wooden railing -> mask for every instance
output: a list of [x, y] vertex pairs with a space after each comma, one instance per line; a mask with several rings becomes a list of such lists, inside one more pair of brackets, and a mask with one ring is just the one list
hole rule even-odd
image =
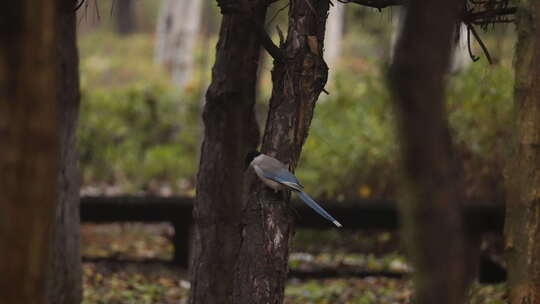
[[[81, 198], [81, 221], [98, 223], [115, 222], [168, 222], [173, 225], [175, 232], [173, 240], [174, 248], [173, 263], [184, 267], [188, 266], [190, 247], [190, 233], [192, 222], [192, 216], [193, 198], [185, 197], [166, 197], [136, 196], [94, 197], [86, 196]], [[345, 229], [364, 229], [397, 230], [399, 226], [397, 206], [396, 202], [387, 200], [360, 200], [341, 202], [325, 200], [319, 200], [325, 209], [342, 223]], [[500, 203], [493, 203], [465, 202], [463, 206], [463, 214], [470, 239], [477, 239], [478, 235], [487, 232], [502, 232], [504, 220], [504, 205]], [[296, 228], [325, 229], [336, 229], [332, 224], [323, 219], [306, 205], [298, 201], [293, 201], [292, 205]]]

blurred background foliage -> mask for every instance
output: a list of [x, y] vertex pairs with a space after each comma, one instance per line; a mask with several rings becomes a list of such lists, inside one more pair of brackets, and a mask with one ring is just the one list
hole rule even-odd
[[[78, 134], [83, 195], [147, 194], [162, 195], [193, 195], [202, 133], [200, 115], [211, 73], [220, 16], [214, 1], [205, 1], [202, 22], [195, 52], [195, 68], [188, 83], [180, 87], [170, 79], [165, 68], [155, 62], [156, 22], [160, 1], [136, 1], [136, 29], [126, 36], [115, 33], [115, 0], [86, 1], [78, 14], [78, 25], [82, 98]], [[346, 5], [340, 56], [329, 64], [331, 76], [326, 88], [331, 93], [320, 97], [310, 131], [296, 173], [312, 196], [342, 200], [357, 198], [397, 198], [398, 162], [397, 139], [394, 135], [394, 117], [385, 80], [385, 72], [389, 63], [393, 23], [396, 19], [397, 9], [377, 10]], [[471, 50], [482, 59], [448, 75], [447, 106], [452, 135], [463, 167], [464, 188], [467, 196], [489, 201], [502, 200], [504, 189], [502, 183], [502, 161], [508, 154], [507, 145], [512, 124], [512, 105], [513, 83], [512, 56], [514, 41], [512, 26], [500, 26], [481, 33], [496, 63], [490, 66], [474, 42]], [[403, 268], [407, 266], [399, 252], [399, 236], [395, 233], [376, 231], [319, 231], [299, 229], [291, 245], [291, 267], [311, 269], [317, 265], [336, 266], [358, 265], [373, 269]], [[127, 269], [106, 268], [93, 263], [84, 263], [85, 303], [186, 303], [190, 277], [169, 268], [150, 275], [134, 274]], [[412, 294], [411, 281], [369, 277], [365, 279], [330, 279], [318, 281], [290, 280], [286, 290], [286, 303], [406, 303]], [[149, 258], [171, 258], [171, 227], [107, 226], [84, 224], [82, 231], [83, 254], [90, 256], [131, 256]], [[270, 97], [272, 61], [262, 52], [256, 114], [262, 130]], [[504, 285], [474, 285], [470, 303], [504, 303]], [[287, 12], [284, 1], [277, 1], [267, 15], [276, 16], [267, 28], [275, 41], [279, 41], [276, 26], [287, 32]]]
[[[153, 59], [157, 5], [151, 1], [140, 1], [137, 11], [137, 32], [120, 38], [112, 29], [111, 16], [104, 14], [94, 27], [80, 29], [79, 39], [82, 97], [78, 139], [83, 179], [83, 193], [141, 193], [193, 195], [201, 134], [200, 112], [209, 80], [217, 36], [218, 12], [214, 6], [208, 5], [202, 33], [196, 47], [196, 68], [191, 81], [183, 88], [175, 87], [164, 71]], [[392, 111], [384, 73], [388, 63], [392, 22], [395, 13], [391, 10], [379, 11], [350, 5], [346, 11], [344, 34], [340, 58], [330, 65], [332, 76], [327, 88], [331, 95], [320, 96], [310, 133], [304, 148], [297, 173], [300, 179], [314, 196], [341, 199], [379, 197], [394, 198], [396, 194], [397, 168], [397, 140], [394, 136]], [[485, 58], [449, 75], [448, 110], [452, 133], [464, 165], [468, 196], [495, 199], [503, 192], [501, 176], [501, 159], [507, 152], [508, 130], [512, 123], [512, 95], [513, 77], [511, 58], [513, 39], [507, 29], [495, 28], [482, 35], [497, 63], [489, 66]], [[260, 88], [257, 112], [262, 127], [271, 86], [271, 61], [265, 56], [261, 59]], [[286, 28], [286, 10], [278, 14], [270, 28]], [[480, 53], [479, 49], [473, 43], [473, 52]], [[101, 9], [107, 12], [110, 7], [103, 4]], [[277, 12], [278, 4], [268, 16]]]
[[189, 185], [177, 182], [183, 179], [191, 180], [196, 172], [196, 157], [200, 128], [198, 120], [200, 92], [194, 88], [196, 84], [181, 90], [172, 85], [161, 68], [152, 63], [153, 53], [153, 45], [150, 34], [133, 34], [116, 42], [117, 37], [112, 32], [96, 31], [83, 35], [79, 44], [81, 51], [81, 112], [78, 134], [78, 145], [84, 185], [114, 185], [115, 192], [137, 192], [150, 190], [152, 183], [163, 183], [175, 186], [178, 191], [189, 191]]

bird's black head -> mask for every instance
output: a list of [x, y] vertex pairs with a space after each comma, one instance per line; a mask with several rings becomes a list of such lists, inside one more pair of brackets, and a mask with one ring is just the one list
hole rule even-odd
[[247, 152], [245, 159], [245, 165], [244, 169], [247, 169], [254, 158], [260, 155], [261, 153], [257, 151], [252, 151], [248, 153]]

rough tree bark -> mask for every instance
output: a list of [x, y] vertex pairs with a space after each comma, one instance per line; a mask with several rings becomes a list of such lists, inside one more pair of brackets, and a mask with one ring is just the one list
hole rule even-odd
[[175, 85], [182, 88], [189, 82], [193, 72], [194, 64], [194, 50], [200, 25], [201, 17], [202, 0], [191, 0], [187, 1], [177, 0], [162, 0], [160, 11], [157, 24], [156, 36], [155, 59], [157, 63], [163, 64], [171, 75], [171, 78]]
[[[273, 89], [262, 147], [262, 152], [273, 156], [288, 164], [290, 169], [294, 170], [309, 129], [316, 101], [326, 82], [328, 69], [322, 57], [326, 18], [329, 4], [329, 0], [291, 0], [290, 5], [288, 34], [285, 43], [280, 47], [284, 60], [275, 60], [272, 74]], [[250, 190], [243, 210], [241, 230], [241, 247], [234, 271], [235, 277], [233, 303], [282, 303], [288, 268], [287, 263], [288, 259], [289, 239], [293, 230], [289, 209], [289, 193], [276, 193], [263, 185], [254, 175], [251, 170], [245, 183]]]
[[415, 270], [414, 277], [416, 292], [416, 303], [458, 304], [464, 302], [468, 278], [465, 261], [466, 248], [463, 234], [464, 230], [460, 213], [460, 197], [458, 183], [459, 167], [454, 158], [444, 105], [445, 74], [449, 67], [453, 33], [462, 4], [458, 1], [432, 0], [410, 0], [402, 32], [397, 42], [394, 60], [390, 70], [389, 81], [398, 115], [397, 128], [400, 136], [403, 161], [403, 192], [400, 207], [405, 234], [405, 241]]
[[520, 6], [516, 15], [518, 38], [515, 56], [515, 93], [516, 117], [515, 142], [513, 146], [513, 155], [506, 168], [507, 201], [505, 231], [505, 243], [508, 266], [509, 301], [513, 304], [532, 303], [540, 303], [540, 190], [540, 79], [540, 1], [525, 0], [519, 2]]
[[[244, 169], [244, 159], [247, 152], [255, 149], [259, 141], [259, 132], [254, 112], [258, 59], [260, 52], [260, 43], [249, 22], [242, 15], [224, 15], [222, 21], [210, 86], [207, 92], [203, 116], [205, 128], [197, 180], [197, 194], [193, 214], [195, 223], [194, 236], [194, 259], [192, 265], [192, 285], [190, 299], [190, 303], [219, 304], [232, 303], [233, 274], [241, 237], [240, 214], [242, 198], [242, 181]], [[255, 18], [264, 22], [267, 7], [263, 6], [255, 9]]]
[[42, 1], [22, 0], [3, 2], [0, 9], [0, 138], [1, 142], [0, 157], [0, 249], [2, 256], [0, 260], [0, 299], [3, 304], [38, 304], [46, 302], [45, 285], [47, 266], [49, 259], [50, 229], [54, 219], [54, 210], [57, 200], [58, 152], [58, 134], [56, 88], [56, 55], [55, 32], [57, 16], [57, 1]]
[[73, 304], [80, 303], [82, 295], [81, 276], [82, 277], [79, 238], [79, 175], [77, 167], [78, 156], [75, 147], [75, 137], [79, 106], [79, 83], [78, 56], [76, 44], [76, 35], [75, 0], [56, 0], [59, 6], [57, 20], [57, 40], [56, 49], [58, 61], [56, 74], [58, 81], [58, 88], [57, 99], [59, 110], [59, 153], [60, 165], [58, 175], [58, 202], [55, 214], [55, 223], [52, 233], [53, 237], [47, 282], [47, 296], [50, 304]]

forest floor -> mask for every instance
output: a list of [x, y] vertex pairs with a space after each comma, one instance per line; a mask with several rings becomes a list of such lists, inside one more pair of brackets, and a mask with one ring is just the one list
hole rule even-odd
[[[189, 273], [184, 269], [173, 266], [166, 262], [172, 258], [173, 248], [170, 240], [173, 233], [172, 227], [166, 224], [110, 224], [104, 225], [82, 224], [82, 253], [85, 261], [83, 265], [84, 304], [122, 304], [126, 303], [147, 304], [187, 303], [190, 286]], [[363, 278], [351, 277], [342, 277], [318, 279], [300, 279], [292, 277], [288, 282], [285, 292], [285, 303], [357, 303], [361, 304], [410, 303], [413, 294], [412, 283], [406, 274], [410, 268], [403, 257], [397, 253], [357, 254], [354, 250], [355, 242], [351, 242], [349, 248], [331, 248], [321, 245], [321, 241], [313, 243], [309, 231], [299, 231], [296, 235], [290, 259], [290, 267], [294, 270], [310, 270], [322, 268], [341, 269], [345, 268], [376, 272], [385, 271], [405, 274], [405, 279], [372, 276]], [[472, 289], [469, 304], [494, 304], [505, 303], [505, 284], [490, 285], [474, 284]], [[322, 235], [333, 240], [329, 247], [344, 246], [332, 234]], [[375, 237], [384, 240], [389, 239], [388, 235], [384, 234]], [[101, 258], [114, 258], [115, 262]]]

